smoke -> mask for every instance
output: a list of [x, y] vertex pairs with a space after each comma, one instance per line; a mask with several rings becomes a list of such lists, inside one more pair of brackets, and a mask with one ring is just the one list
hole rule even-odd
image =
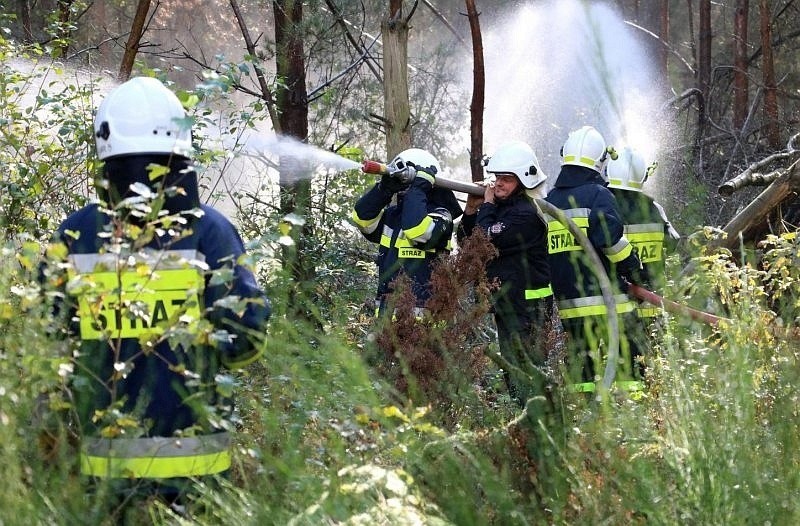
[[659, 110], [666, 98], [665, 81], [660, 78], [635, 29], [624, 22], [619, 13], [604, 3], [590, 3], [579, 0], [551, 0], [521, 5], [511, 17], [487, 23], [483, 28], [486, 71], [486, 94], [484, 139], [485, 151], [489, 154], [504, 142], [516, 139], [525, 140], [533, 147], [552, 184], [560, 166], [560, 149], [569, 132], [584, 125], [592, 125], [602, 133], [608, 144], [618, 147], [628, 145], [639, 149], [651, 160], [656, 159], [660, 151], [672, 142], [672, 126]]

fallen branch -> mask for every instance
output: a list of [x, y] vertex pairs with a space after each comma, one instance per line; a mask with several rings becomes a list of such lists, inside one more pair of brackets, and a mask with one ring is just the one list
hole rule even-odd
[[[718, 188], [718, 192], [724, 196], [728, 196], [732, 194], [736, 191], [747, 186], [761, 186], [772, 183], [785, 174], [791, 172], [799, 160], [795, 158], [798, 151], [795, 146], [795, 141], [800, 137], [800, 133], [792, 136], [789, 140], [785, 151], [775, 153], [750, 165], [748, 168], [732, 179], [724, 183]], [[781, 170], [775, 170], [767, 174], [759, 173], [763, 168], [777, 161], [787, 160], [788, 159], [793, 159], [792, 164], [788, 168]]]

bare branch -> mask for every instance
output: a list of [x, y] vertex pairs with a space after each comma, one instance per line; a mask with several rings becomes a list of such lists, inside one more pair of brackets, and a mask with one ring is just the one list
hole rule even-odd
[[[721, 195], [728, 196], [732, 194], [736, 191], [747, 186], [759, 186], [772, 183], [780, 176], [793, 170], [798, 163], [797, 154], [798, 150], [795, 147], [796, 140], [800, 137], [800, 133], [792, 136], [787, 144], [786, 150], [768, 156], [752, 164], [745, 170], [732, 179], [722, 184], [717, 190]], [[787, 159], [791, 160], [791, 164], [788, 168], [780, 170], [776, 170], [767, 174], [761, 174], [759, 171], [765, 167], [777, 161], [782, 161]]]
[[[280, 134], [281, 130], [275, 104], [274, 98], [262, 69], [256, 66], [254, 69], [261, 91], [260, 96], [266, 103], [272, 125], [276, 134]], [[248, 54], [254, 58], [258, 57], [254, 43], [251, 37], [238, 3], [238, 0], [229, 0], [241, 32], [245, 42]]]
[[[335, 18], [337, 23], [341, 26], [346, 38], [357, 51], [362, 54], [362, 58], [368, 56], [367, 65], [373, 73], [377, 80], [381, 82], [382, 78], [379, 70], [381, 66], [377, 65], [377, 61], [369, 54], [369, 48], [365, 48], [362, 43], [356, 40], [347, 26], [348, 23], [332, 0], [326, 0], [326, 4]], [[376, 35], [373, 39], [373, 44], [377, 41], [380, 35]]]
[[456, 38], [465, 50], [472, 51], [469, 45], [462, 37], [452, 25], [440, 11], [433, 6], [429, 0], [422, 0], [423, 2], [433, 13], [450, 31]]
[[625, 20], [624, 23], [634, 28], [643, 32], [657, 41], [661, 45], [664, 47], [684, 65], [690, 73], [695, 74], [695, 70], [688, 61], [673, 48], [669, 43], [662, 40], [657, 34], [633, 22]]
[[370, 45], [364, 49], [364, 53], [359, 58], [338, 74], [331, 78], [326, 80], [326, 82], [310, 91], [308, 95], [308, 101], [311, 102], [316, 98], [317, 93], [322, 92], [326, 88], [360, 64], [365, 62], [369, 64], [368, 57], [370, 56], [369, 53], [372, 48], [378, 40], [378, 36], [376, 36]]

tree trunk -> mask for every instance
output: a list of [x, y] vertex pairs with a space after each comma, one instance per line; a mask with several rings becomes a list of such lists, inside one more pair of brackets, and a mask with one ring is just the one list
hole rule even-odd
[[781, 148], [780, 133], [778, 122], [777, 88], [775, 78], [771, 31], [772, 27], [771, 20], [771, 2], [767, 0], [760, 0], [759, 4], [760, 12], [760, 32], [762, 51], [762, 65], [764, 92], [764, 116], [767, 139], [769, 144], [773, 149]]
[[471, 106], [471, 142], [470, 159], [471, 177], [472, 181], [480, 181], [484, 180], [483, 169], [483, 118], [485, 95], [485, 75], [483, 51], [479, 17], [474, 0], [465, 0], [471, 31], [473, 54], [473, 92]]
[[144, 33], [145, 24], [150, 7], [151, 0], [139, 0], [134, 18], [126, 45], [118, 74], [118, 80], [124, 81], [130, 78], [138, 51], [141, 39]]
[[703, 152], [702, 145], [705, 133], [706, 115], [706, 106], [710, 89], [712, 32], [711, 27], [711, 0], [700, 0], [699, 5], [697, 59], [697, 86], [702, 96], [698, 100], [698, 127], [695, 150], [696, 154], [695, 159], [698, 171], [703, 172]]
[[661, 45], [659, 53], [659, 59], [661, 72], [665, 80], [669, 78], [669, 50], [668, 46], [670, 42], [670, 27], [669, 4], [669, 0], [661, 0], [660, 9], [659, 38], [661, 41]]
[[24, 40], [27, 44], [33, 42], [33, 39], [30, 4], [28, 0], [19, 0], [20, 14], [20, 20], [23, 28]]
[[733, 87], [734, 91], [733, 102], [733, 126], [735, 130], [740, 131], [745, 121], [748, 111], [748, 65], [747, 54], [748, 36], [747, 32], [748, 22], [749, 0], [738, 0], [734, 16], [734, 31], [733, 40], [734, 68]]
[[[306, 83], [303, 32], [299, 29], [303, 19], [303, 0], [273, 0], [275, 30], [276, 76], [284, 81], [279, 83], [276, 92], [276, 102], [280, 128], [284, 134], [306, 143], [308, 136], [308, 104]], [[309, 213], [311, 202], [311, 168], [296, 156], [283, 156], [280, 160], [281, 213], [285, 216], [292, 214], [305, 219], [301, 227], [293, 226], [291, 233], [294, 244], [283, 249], [283, 265], [293, 279], [295, 286], [289, 289], [288, 307], [291, 314], [310, 320], [309, 309], [312, 299], [315, 270], [313, 259], [310, 255], [311, 240], [313, 235], [313, 224]]]
[[66, 58], [71, 40], [71, 30], [69, 29], [71, 21], [71, 16], [70, 16], [73, 0], [58, 0], [59, 22], [59, 34], [60, 42], [59, 49], [61, 58]]
[[407, 74], [407, 56], [408, 24], [402, 15], [402, 0], [390, 0], [388, 16], [382, 23], [383, 60], [384, 74], [384, 116], [386, 128], [386, 147], [387, 159], [391, 159], [399, 152], [411, 147], [410, 107]]

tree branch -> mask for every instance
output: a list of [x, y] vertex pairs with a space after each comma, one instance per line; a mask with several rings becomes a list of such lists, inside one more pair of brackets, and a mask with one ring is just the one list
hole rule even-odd
[[[265, 101], [275, 133], [280, 135], [281, 129], [275, 105], [274, 97], [270, 89], [262, 69], [256, 66], [254, 70], [261, 90], [260, 97]], [[256, 51], [255, 46], [245, 22], [237, 0], [229, 0], [246, 45], [247, 50], [249, 55], [255, 58], [258, 56]]]
[[[782, 175], [793, 170], [798, 161], [796, 155], [798, 151], [795, 147], [795, 141], [800, 137], [800, 133], [791, 136], [787, 144], [786, 150], [768, 156], [752, 164], [745, 170], [732, 179], [722, 184], [718, 189], [718, 193], [724, 196], [729, 196], [739, 189], [749, 186], [761, 186], [772, 183]], [[763, 168], [777, 161], [782, 161], [787, 159], [792, 160], [792, 164], [786, 169], [776, 170], [767, 174], [762, 174], [758, 172]]]

